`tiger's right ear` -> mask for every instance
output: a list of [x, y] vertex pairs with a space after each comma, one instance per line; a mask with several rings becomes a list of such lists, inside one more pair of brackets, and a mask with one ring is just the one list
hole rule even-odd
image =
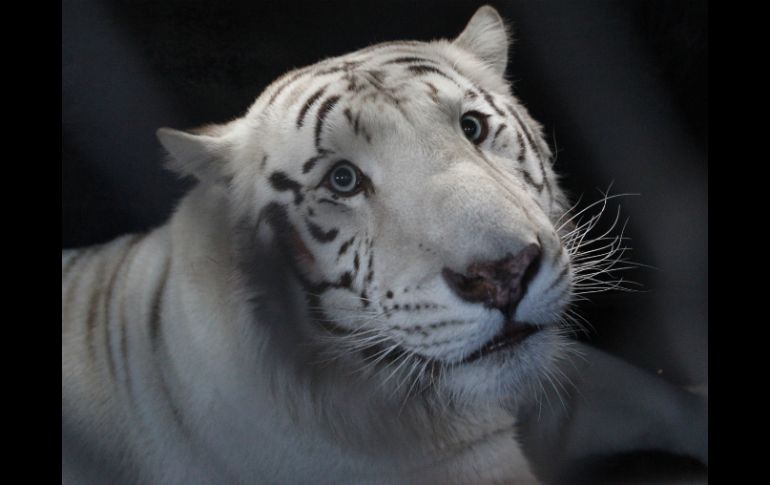
[[156, 135], [161, 144], [170, 156], [166, 163], [166, 167], [176, 173], [186, 176], [193, 176], [202, 181], [213, 183], [229, 180], [228, 167], [228, 145], [222, 136], [207, 134], [195, 134], [163, 127], [157, 130]]

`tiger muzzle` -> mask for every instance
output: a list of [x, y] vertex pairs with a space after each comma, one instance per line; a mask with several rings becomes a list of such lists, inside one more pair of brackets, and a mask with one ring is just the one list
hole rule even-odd
[[487, 307], [500, 310], [507, 320], [511, 320], [526, 291], [528, 283], [538, 271], [541, 257], [541, 248], [534, 243], [527, 246], [515, 255], [507, 254], [504, 258], [493, 261], [486, 261], [473, 263], [468, 266], [464, 275], [445, 267], [441, 272], [448, 285], [456, 295], [468, 302], [481, 303]]

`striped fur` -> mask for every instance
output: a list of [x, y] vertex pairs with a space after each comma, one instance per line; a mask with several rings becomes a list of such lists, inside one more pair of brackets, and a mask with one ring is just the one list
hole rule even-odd
[[[148, 483], [528, 483], [536, 482], [516, 441], [513, 413], [561, 353], [561, 335], [556, 323], [570, 299], [570, 262], [556, 224], [567, 208], [540, 128], [514, 96], [502, 75], [507, 61], [508, 31], [493, 8], [482, 6], [459, 37], [453, 41], [384, 43], [288, 73], [267, 87], [242, 119], [187, 133], [162, 128], [157, 135], [170, 154], [169, 168], [201, 180], [166, 225], [145, 235], [129, 235], [102, 246], [62, 252], [62, 348], [64, 478], [91, 470], [98, 479]], [[440, 277], [442, 267], [462, 270], [475, 261], [496, 259], [532, 243], [541, 245], [544, 259], [517, 311], [517, 319], [544, 329], [511, 351], [465, 365], [462, 361], [498, 333], [503, 324], [500, 312], [458, 299]], [[340, 159], [356, 164], [364, 178], [355, 196], [332, 192], [325, 177]], [[477, 146], [464, 138], [458, 120], [465, 111], [481, 112], [489, 122], [489, 137]]]

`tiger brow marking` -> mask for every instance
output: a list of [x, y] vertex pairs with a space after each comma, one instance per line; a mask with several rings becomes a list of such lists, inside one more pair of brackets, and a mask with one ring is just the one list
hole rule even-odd
[[316, 147], [320, 147], [320, 140], [324, 121], [328, 114], [332, 110], [339, 100], [341, 96], [335, 95], [327, 98], [319, 108], [317, 115], [317, 122], [315, 128], [315, 143]]
[[299, 113], [297, 120], [296, 125], [298, 129], [302, 127], [304, 122], [304, 118], [308, 111], [313, 105], [324, 93], [328, 87], [328, 83], [327, 85], [322, 87], [309, 97], [302, 107]]
[[317, 155], [309, 159], [303, 164], [302, 173], [306, 174], [312, 170], [318, 162], [328, 156], [333, 151], [319, 147]]
[[105, 299], [105, 345], [107, 356], [108, 368], [113, 384], [117, 382], [116, 368], [111, 341], [111, 332], [110, 328], [111, 316], [111, 309], [114, 305], [113, 298], [113, 292], [116, 282], [125, 262], [135, 245], [144, 238], [144, 235], [134, 235], [128, 242], [120, 259], [113, 271], [107, 287]]

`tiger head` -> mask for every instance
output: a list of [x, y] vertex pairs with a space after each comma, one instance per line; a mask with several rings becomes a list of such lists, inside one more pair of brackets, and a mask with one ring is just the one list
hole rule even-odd
[[271, 84], [242, 118], [189, 133], [167, 129], [158, 130], [159, 140], [170, 154], [172, 169], [198, 177], [207, 187], [227, 193], [234, 220], [256, 239], [281, 248], [291, 261], [291, 274], [304, 293], [303, 311], [310, 317], [300, 333], [342, 364], [362, 369], [396, 392], [416, 393], [428, 389], [471, 400], [520, 395], [559, 357], [564, 342], [560, 322], [570, 298], [573, 274], [559, 219], [568, 207], [551, 166], [551, 153], [538, 125], [514, 96], [504, 77], [509, 43], [508, 29], [493, 7], [481, 7], [456, 39], [427, 42], [393, 42], [380, 44], [293, 71]]

